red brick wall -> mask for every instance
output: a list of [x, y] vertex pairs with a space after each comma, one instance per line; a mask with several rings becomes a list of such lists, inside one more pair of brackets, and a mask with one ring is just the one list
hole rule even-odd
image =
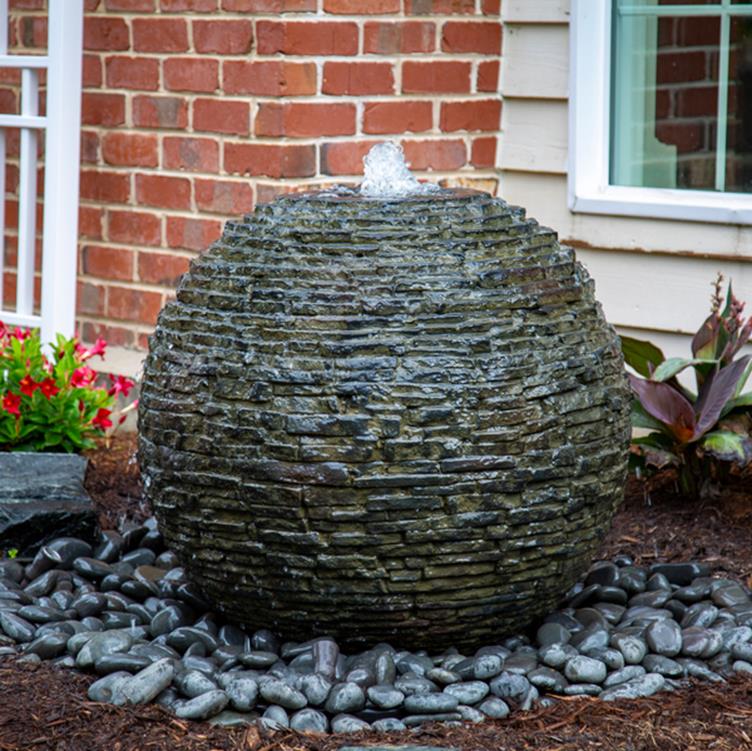
[[[389, 138], [401, 141], [414, 170], [421, 176], [451, 184], [468, 184], [493, 190], [501, 103], [497, 93], [501, 42], [498, 0], [86, 0], [78, 317], [86, 340], [103, 335], [114, 344], [142, 348], [160, 309], [193, 256], [219, 237], [225, 218], [241, 214], [281, 192], [314, 184], [357, 181], [363, 155], [373, 143]], [[13, 0], [12, 37], [15, 52], [35, 50], [45, 45], [46, 24], [43, 0]]]

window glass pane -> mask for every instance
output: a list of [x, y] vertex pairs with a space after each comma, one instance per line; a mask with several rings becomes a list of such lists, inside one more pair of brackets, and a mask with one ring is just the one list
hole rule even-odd
[[[617, 0], [617, 3], [620, 8], [631, 7], [647, 7], [681, 5], [721, 5], [721, 0], [632, 0]], [[740, 0], [744, 2], [752, 2], [752, 0]]]
[[622, 15], [615, 14], [614, 35], [611, 154], [611, 183], [619, 185], [709, 190], [715, 187], [720, 17], [657, 17], [649, 15]]
[[731, 20], [729, 60], [728, 115], [725, 190], [735, 192], [752, 192], [752, 17], [736, 17]]

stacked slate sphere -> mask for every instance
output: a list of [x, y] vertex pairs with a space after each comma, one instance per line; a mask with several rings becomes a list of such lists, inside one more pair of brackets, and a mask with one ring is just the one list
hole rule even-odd
[[291, 640], [328, 633], [349, 646], [381, 642], [428, 649], [492, 643], [548, 612], [586, 569], [623, 493], [629, 425], [629, 399], [617, 337], [604, 320], [586, 272], [554, 234], [503, 201], [472, 191], [444, 191], [402, 199], [367, 199], [356, 195], [323, 193], [281, 198], [239, 221], [228, 221], [222, 239], [193, 263], [171, 303], [162, 311], [146, 365], [140, 410], [140, 456], [146, 491], [167, 542], [208, 600], [232, 620], [248, 628], [272, 628]]

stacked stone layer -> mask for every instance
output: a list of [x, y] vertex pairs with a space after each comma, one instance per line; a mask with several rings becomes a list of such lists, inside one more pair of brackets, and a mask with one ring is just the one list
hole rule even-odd
[[586, 273], [554, 234], [498, 199], [472, 192], [446, 192], [440, 198], [380, 201], [321, 194], [280, 199], [238, 222], [228, 222], [222, 239], [192, 265], [173, 302], [163, 310], [146, 365], [140, 416], [141, 459], [147, 490], [166, 538], [206, 596], [229, 617], [249, 627], [271, 627], [294, 639], [327, 632], [348, 643], [390, 641], [405, 646], [471, 645], [518, 629], [550, 609], [585, 569], [621, 497], [626, 468], [629, 398], [616, 336], [604, 320]]

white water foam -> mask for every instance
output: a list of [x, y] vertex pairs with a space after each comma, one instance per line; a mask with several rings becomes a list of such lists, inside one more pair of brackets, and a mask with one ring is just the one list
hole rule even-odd
[[441, 188], [433, 183], [421, 183], [410, 171], [405, 161], [404, 153], [401, 146], [391, 142], [383, 142], [372, 147], [364, 159], [365, 177], [359, 188], [360, 194], [367, 197], [376, 198], [395, 198], [440, 192]]

